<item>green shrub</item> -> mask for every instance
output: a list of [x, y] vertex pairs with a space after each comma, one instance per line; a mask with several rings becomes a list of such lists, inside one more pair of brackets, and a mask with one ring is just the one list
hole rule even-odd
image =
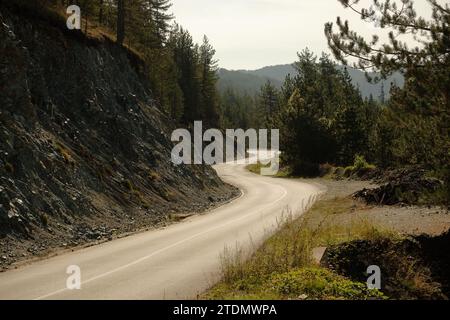
[[351, 166], [346, 167], [343, 172], [343, 176], [348, 178], [354, 175], [356, 175], [360, 176], [365, 174], [375, 169], [376, 168], [374, 165], [370, 164], [365, 160], [364, 156], [356, 155], [355, 157], [354, 164]]
[[364, 157], [365, 156], [356, 155], [355, 158], [353, 167], [355, 171], [360, 172], [358, 171], [365, 170], [372, 170], [376, 168], [374, 165], [368, 163]]
[[338, 275], [327, 269], [321, 268], [303, 268], [276, 275], [271, 280], [271, 287], [279, 294], [287, 298], [294, 298], [304, 294], [310, 299], [350, 299], [354, 300], [377, 299], [385, 299], [385, 297], [379, 290], [369, 290], [366, 284], [355, 282]]
[[353, 174], [354, 170], [354, 167], [350, 166], [349, 166], [345, 168], [343, 173], [344, 177], [349, 177]]

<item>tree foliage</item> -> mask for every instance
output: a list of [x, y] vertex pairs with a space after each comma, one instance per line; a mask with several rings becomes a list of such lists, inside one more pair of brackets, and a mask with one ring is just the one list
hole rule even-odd
[[[368, 40], [351, 30], [348, 21], [337, 20], [338, 31], [334, 31], [332, 22], [325, 25], [325, 34], [334, 56], [341, 62], [348, 63], [351, 57], [355, 66], [365, 70], [373, 69], [385, 76], [397, 70], [403, 71], [406, 83], [403, 89], [393, 88], [387, 110], [383, 115], [379, 135], [380, 139], [379, 146], [380, 154], [385, 165], [394, 165], [417, 164], [426, 166], [441, 172], [449, 187], [450, 183], [450, 106], [449, 101], [450, 85], [450, 5], [436, 0], [427, 0], [432, 12], [431, 20], [427, 20], [417, 14], [412, 0], [392, 1], [374, 0], [370, 7], [360, 7], [359, 1], [339, 0], [344, 6], [357, 14], [362, 20], [375, 25], [382, 31], [388, 31], [389, 39], [388, 43], [380, 43], [379, 35], [373, 35], [372, 39]], [[412, 48], [403, 38], [412, 36], [417, 44]]]
[[[221, 120], [219, 97], [216, 89], [217, 77], [217, 62], [214, 57], [216, 52], [206, 37], [200, 45], [196, 44], [188, 31], [174, 22], [174, 18], [170, 11], [172, 4], [171, 0], [80, 0], [73, 3], [80, 6], [83, 20], [82, 32], [97, 32], [97, 27], [108, 34], [114, 34], [116, 43], [120, 46], [127, 46], [130, 50], [134, 50], [145, 62], [145, 73], [148, 79], [155, 100], [161, 109], [174, 119], [176, 125], [191, 126], [195, 120], [203, 120], [205, 127], [219, 127]], [[43, 6], [57, 10], [64, 13], [69, 1], [49, 0], [29, 0], [36, 5]], [[24, 2], [24, 0], [13, 0], [19, 2]]]

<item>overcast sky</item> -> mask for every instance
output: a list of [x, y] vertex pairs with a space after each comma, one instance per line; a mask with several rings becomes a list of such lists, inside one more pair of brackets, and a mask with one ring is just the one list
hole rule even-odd
[[[172, 10], [176, 17], [177, 22], [190, 31], [196, 41], [200, 42], [205, 33], [217, 51], [216, 56], [219, 60], [220, 67], [231, 69], [256, 69], [264, 66], [290, 63], [296, 60], [296, 53], [306, 47], [317, 53], [324, 51], [329, 52], [324, 34], [324, 24], [330, 21], [335, 22], [337, 16], [348, 19], [352, 28], [364, 35], [371, 35], [375, 29], [364, 23], [336, 0], [173, 0]], [[429, 6], [425, 0], [416, 0], [416, 7], [419, 14], [429, 18]], [[361, 0], [362, 4], [367, 0]]]

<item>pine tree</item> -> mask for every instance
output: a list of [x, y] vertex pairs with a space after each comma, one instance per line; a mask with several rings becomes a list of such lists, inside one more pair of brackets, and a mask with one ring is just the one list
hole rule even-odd
[[270, 81], [267, 81], [265, 85], [261, 89], [259, 97], [258, 107], [259, 111], [259, 117], [262, 126], [267, 128], [271, 127], [273, 118], [279, 110], [279, 92]]
[[[380, 43], [380, 37], [376, 34], [370, 39], [366, 39], [350, 28], [348, 21], [337, 20], [338, 31], [335, 31], [332, 23], [326, 23], [325, 30], [329, 45], [336, 59], [344, 63], [348, 63], [348, 56], [356, 59], [354, 66], [364, 70], [377, 70], [384, 77], [396, 71], [402, 71], [405, 76], [405, 85], [403, 89], [393, 87], [388, 104], [388, 110], [383, 118], [383, 129], [394, 133], [391, 143], [395, 149], [391, 152], [390, 165], [421, 164], [431, 167], [440, 172], [444, 172], [442, 178], [447, 181], [448, 202], [450, 202], [450, 129], [450, 46], [450, 4], [442, 4], [436, 0], [427, 0], [433, 13], [430, 21], [418, 16], [412, 0], [403, 0], [400, 7], [393, 1], [373, 0], [373, 5], [367, 8], [358, 6], [359, 1], [338, 0], [347, 8], [359, 15], [363, 21], [389, 31], [389, 39], [387, 43]], [[406, 34], [412, 34], [421, 44], [413, 48], [399, 38]], [[380, 162], [386, 162], [381, 157]]]
[[172, 6], [171, 0], [149, 0], [149, 6], [151, 13], [152, 20], [154, 21], [155, 27], [155, 32], [156, 36], [160, 42], [160, 43], [164, 43], [166, 39], [169, 32], [171, 22], [174, 18], [173, 14], [167, 13]]
[[301, 94], [299, 89], [296, 88], [287, 105], [282, 109], [280, 117], [282, 125], [281, 130], [281, 144], [283, 147], [283, 157], [287, 163], [291, 165], [295, 173], [308, 176], [318, 174], [319, 164], [324, 163], [330, 160], [334, 153], [334, 141], [329, 128], [327, 122], [314, 116], [310, 111], [306, 101]]
[[198, 74], [198, 50], [194, 43], [191, 35], [185, 30], [182, 27], [176, 26], [172, 32], [169, 42], [172, 47], [175, 63], [179, 71], [178, 83], [183, 93], [184, 101], [184, 110], [182, 118], [182, 122], [189, 125], [190, 124], [197, 120], [201, 120], [201, 111], [199, 107], [200, 103], [200, 80]]
[[199, 54], [198, 52], [199, 62], [201, 106], [202, 117], [207, 127], [217, 128], [220, 124], [220, 117], [218, 103], [218, 97], [216, 87], [218, 78], [217, 73], [218, 69], [217, 62], [214, 58], [215, 50], [209, 42], [208, 38], [204, 36], [202, 45], [199, 48]]
[[124, 41], [125, 37], [125, 11], [126, 13], [125, 6], [125, 0], [117, 0], [117, 30], [116, 34], [117, 38], [117, 44], [122, 45]]

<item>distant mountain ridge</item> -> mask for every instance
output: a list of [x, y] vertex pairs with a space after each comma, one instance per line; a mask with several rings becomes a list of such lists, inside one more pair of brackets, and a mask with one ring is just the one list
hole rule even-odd
[[[219, 78], [218, 85], [219, 91], [222, 92], [229, 88], [231, 88], [241, 93], [247, 93], [251, 95], [258, 93], [262, 85], [269, 81], [275, 86], [279, 88], [281, 87], [287, 75], [290, 74], [293, 76], [297, 73], [292, 64], [286, 64], [282, 65], [269, 66], [254, 70], [235, 70], [219, 69], [218, 74]], [[380, 98], [381, 89], [382, 83], [386, 94], [386, 98], [389, 98], [389, 91], [392, 84], [402, 87], [404, 84], [404, 78], [402, 74], [396, 73], [391, 76], [382, 82], [373, 84], [368, 82], [364, 72], [350, 67], [346, 67], [353, 80], [353, 84], [358, 88], [364, 98], [368, 98], [372, 95], [376, 99]], [[338, 68], [344, 68], [344, 66], [338, 66]], [[371, 73], [372, 76], [377, 74]]]
[[218, 73], [219, 79], [218, 84], [218, 88], [220, 92], [224, 92], [226, 89], [230, 88], [240, 93], [246, 93], [252, 95], [256, 94], [265, 83], [269, 81], [279, 89], [284, 81], [274, 78], [265, 76], [261, 76], [251, 72], [252, 71], [246, 71], [240, 70], [236, 71], [224, 69], [219, 69]]

